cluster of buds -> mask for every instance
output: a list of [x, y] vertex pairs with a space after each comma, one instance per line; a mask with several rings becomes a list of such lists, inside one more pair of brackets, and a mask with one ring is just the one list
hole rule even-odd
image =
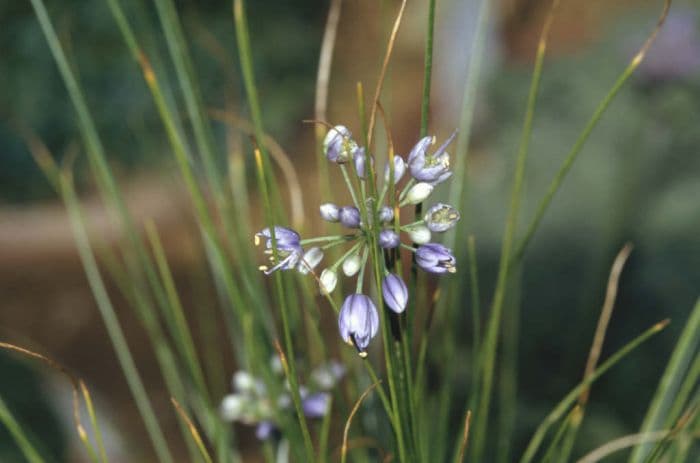
[[[256, 436], [261, 440], [266, 440], [275, 436], [279, 431], [278, 421], [281, 413], [293, 413], [291, 394], [283, 380], [283, 372], [278, 356], [272, 359], [272, 371], [278, 375], [273, 379], [279, 382], [278, 388], [281, 392], [273, 395], [263, 381], [247, 372], [242, 370], [235, 373], [232, 379], [233, 392], [222, 399], [220, 406], [220, 413], [223, 419], [227, 421], [256, 426]], [[309, 386], [300, 386], [301, 403], [303, 412], [306, 417], [312, 419], [322, 418], [328, 413], [330, 401], [330, 392], [346, 372], [344, 368], [339, 362], [332, 361], [317, 368], [312, 371]]]
[[[322, 294], [329, 295], [336, 289], [340, 270], [347, 277], [357, 276], [356, 292], [346, 297], [340, 309], [338, 322], [341, 338], [356, 348], [363, 358], [370, 341], [378, 332], [379, 318], [376, 306], [370, 297], [362, 294], [362, 283], [369, 253], [372, 246], [378, 246], [387, 256], [399, 254], [402, 248], [415, 253], [415, 263], [424, 271], [435, 274], [452, 273], [456, 272], [456, 260], [451, 250], [440, 244], [432, 242], [433, 234], [445, 232], [454, 226], [460, 218], [459, 212], [452, 206], [441, 203], [431, 204], [424, 215], [411, 223], [403, 225], [399, 223], [401, 208], [422, 203], [427, 200], [436, 186], [451, 177], [449, 155], [446, 150], [455, 137], [455, 132], [435, 151], [430, 152], [436, 141], [434, 137], [425, 137], [418, 141], [406, 158], [396, 155], [391, 156], [385, 167], [381, 191], [377, 188], [374, 176], [374, 158], [352, 138], [352, 134], [346, 127], [339, 125], [329, 129], [322, 146], [327, 160], [339, 166], [353, 201], [352, 205], [320, 204], [320, 217], [327, 222], [336, 223], [348, 230], [343, 234], [302, 239], [294, 230], [277, 226], [272, 230], [267, 228], [256, 234], [256, 245], [263, 240], [272, 265], [259, 267], [266, 275], [278, 270], [296, 270], [303, 274], [313, 273], [316, 277]], [[397, 314], [405, 312], [408, 301], [408, 289], [402, 278], [386, 265], [385, 259], [381, 259], [383, 267], [381, 292], [387, 308]], [[322, 261], [325, 249], [349, 243], [349, 249], [334, 263], [326, 267], [317, 275], [315, 269]], [[351, 173], [360, 187], [359, 199]], [[407, 243], [402, 243], [402, 233], [408, 237]], [[366, 188], [368, 182], [373, 182], [374, 189]], [[406, 178], [405, 184], [399, 190], [399, 183]]]

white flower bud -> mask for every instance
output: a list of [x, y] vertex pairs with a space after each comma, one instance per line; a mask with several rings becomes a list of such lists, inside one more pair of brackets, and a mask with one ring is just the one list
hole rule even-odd
[[359, 271], [361, 264], [361, 260], [359, 254], [356, 253], [346, 258], [342, 265], [343, 272], [346, 276], [351, 277], [355, 275]]
[[319, 264], [323, 257], [323, 251], [318, 247], [313, 247], [306, 251], [299, 263], [297, 267], [298, 271], [305, 276]]
[[238, 392], [250, 392], [254, 390], [256, 386], [255, 382], [255, 378], [246, 371], [237, 371], [233, 376], [232, 383], [233, 389]]
[[431, 236], [431, 231], [426, 226], [422, 225], [418, 225], [406, 230], [414, 243], [421, 245], [430, 242]]
[[220, 413], [222, 418], [226, 421], [234, 421], [238, 420], [242, 417], [245, 407], [246, 400], [241, 394], [229, 394], [224, 397], [220, 406]]
[[322, 294], [330, 294], [335, 288], [337, 284], [337, 272], [328, 268], [323, 270], [320, 276], [320, 289]]
[[428, 183], [422, 182], [413, 186], [408, 192], [404, 201], [405, 203], [410, 204], [418, 204], [422, 202], [429, 197], [433, 190], [434, 186]]
[[325, 203], [320, 205], [320, 214], [323, 220], [330, 222], [339, 222], [339, 216], [340, 208], [336, 205], [332, 203]]

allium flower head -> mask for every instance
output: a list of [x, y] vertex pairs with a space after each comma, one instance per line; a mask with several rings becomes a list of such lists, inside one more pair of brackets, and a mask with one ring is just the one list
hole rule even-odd
[[421, 182], [426, 182], [435, 185], [444, 181], [452, 175], [450, 169], [449, 155], [446, 151], [447, 146], [452, 142], [456, 135], [456, 131], [432, 154], [428, 154], [427, 150], [435, 141], [435, 137], [425, 137], [418, 142], [411, 151], [408, 158], [408, 163], [411, 174], [415, 179]]
[[341, 307], [338, 321], [340, 334], [343, 340], [347, 343], [355, 346], [361, 357], [366, 357], [366, 349], [371, 339], [377, 334], [379, 323], [378, 313], [376, 307], [372, 301], [368, 296], [361, 294], [352, 294], [346, 298]]
[[419, 247], [416, 251], [416, 263], [424, 270], [431, 273], [435, 273], [439, 274], [448, 272], [451, 273], [456, 273], [456, 260], [451, 251], [451, 250], [440, 244], [436, 243], [428, 243]]
[[429, 208], [424, 217], [427, 226], [431, 231], [440, 233], [452, 228], [460, 218], [459, 212], [453, 207], [449, 205], [441, 203], [437, 203]]
[[396, 313], [400, 313], [404, 312], [408, 301], [408, 290], [403, 280], [398, 275], [390, 274], [384, 278], [382, 285], [382, 292], [384, 300], [389, 308]]
[[329, 131], [324, 139], [323, 146], [324, 152], [328, 160], [340, 164], [345, 163], [352, 159], [354, 152], [358, 149], [358, 145], [351, 137], [351, 133], [345, 126], [337, 125], [329, 130]]

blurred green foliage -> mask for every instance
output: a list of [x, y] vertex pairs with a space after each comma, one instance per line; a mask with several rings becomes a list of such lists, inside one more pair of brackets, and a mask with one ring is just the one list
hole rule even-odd
[[[19, 130], [28, 129], [40, 136], [60, 159], [79, 140], [74, 112], [29, 2], [0, 2], [0, 69], [0, 202], [23, 202], [54, 195], [26, 149]], [[61, 38], [84, 88], [114, 166], [127, 168], [163, 161], [169, 154], [160, 122], [138, 68], [129, 56], [106, 2], [47, 1]], [[283, 143], [294, 136], [301, 123], [293, 124], [308, 114], [313, 103], [314, 81], [326, 6], [322, 0], [250, 2], [251, 29], [262, 102], [265, 106], [266, 124]], [[241, 91], [230, 2], [222, 0], [200, 2], [190, 1], [177, 2], [200, 81], [205, 102], [209, 107], [222, 108], [228, 103], [238, 109]], [[170, 86], [177, 86], [153, 6], [139, 0], [123, 2], [136, 25], [155, 67], [168, 77]]]

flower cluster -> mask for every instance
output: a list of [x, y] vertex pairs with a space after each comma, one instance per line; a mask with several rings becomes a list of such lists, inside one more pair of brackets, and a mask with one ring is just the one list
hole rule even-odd
[[[238, 371], [233, 375], [232, 386], [234, 392], [225, 396], [220, 405], [220, 414], [224, 420], [256, 426], [256, 436], [261, 440], [266, 440], [276, 435], [279, 429], [278, 420], [281, 413], [293, 413], [291, 396], [283, 381], [282, 369], [278, 356], [272, 359], [272, 370], [278, 375], [274, 379], [279, 382], [280, 392], [275, 395], [269, 391], [264, 382], [245, 371]], [[346, 372], [344, 368], [339, 362], [332, 361], [313, 370], [309, 387], [300, 386], [303, 414], [310, 419], [322, 418], [328, 412], [330, 400], [330, 392]]]
[[[256, 245], [263, 241], [272, 266], [260, 266], [266, 275], [278, 270], [295, 269], [304, 275], [311, 272], [318, 278], [321, 294], [330, 294], [336, 288], [340, 270], [347, 277], [357, 276], [357, 290], [346, 297], [340, 309], [338, 322], [341, 338], [356, 348], [361, 356], [365, 356], [370, 340], [378, 333], [379, 319], [377, 308], [372, 299], [361, 292], [369, 251], [374, 246], [383, 251], [386, 257], [397, 256], [402, 247], [415, 253], [415, 262], [422, 270], [436, 274], [456, 272], [456, 260], [451, 250], [440, 244], [431, 242], [433, 234], [445, 232], [454, 226], [460, 217], [459, 212], [452, 206], [438, 202], [429, 206], [427, 212], [412, 223], [400, 225], [401, 207], [420, 204], [429, 198], [435, 187], [452, 176], [447, 148], [455, 137], [455, 132], [435, 150], [430, 152], [436, 142], [435, 137], [424, 137], [417, 142], [406, 158], [396, 155], [385, 166], [381, 190], [377, 187], [373, 156], [356, 142], [346, 127], [339, 125], [329, 129], [322, 146], [327, 160], [339, 166], [353, 201], [352, 205], [320, 204], [320, 217], [327, 222], [338, 223], [348, 231], [344, 234], [303, 239], [293, 230], [278, 226], [265, 229], [255, 235]], [[402, 278], [385, 264], [392, 259], [381, 259], [383, 267], [381, 292], [387, 308], [397, 314], [404, 313], [408, 302], [408, 289]], [[339, 260], [323, 269], [318, 277], [315, 270], [322, 260], [326, 249], [348, 243], [352, 244]], [[402, 244], [401, 233], [406, 234], [412, 244]], [[403, 188], [398, 186], [406, 178]]]

